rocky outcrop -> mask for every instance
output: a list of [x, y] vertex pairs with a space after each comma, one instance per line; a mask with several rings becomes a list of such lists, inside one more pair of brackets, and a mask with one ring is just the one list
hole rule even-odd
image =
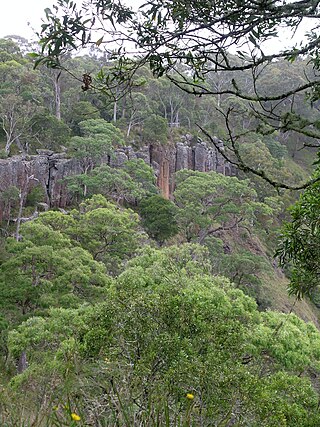
[[[169, 198], [174, 190], [174, 173], [182, 169], [188, 169], [206, 172], [211, 171], [217, 171], [227, 175], [234, 175], [235, 171], [231, 167], [215, 149], [204, 141], [194, 141], [190, 135], [186, 135], [179, 143], [162, 146], [144, 146], [135, 151], [132, 147], [124, 147], [115, 151], [114, 155], [101, 159], [100, 163], [106, 163], [113, 167], [121, 167], [126, 160], [130, 159], [141, 158], [154, 169], [158, 184], [164, 197]], [[67, 158], [66, 153], [54, 153], [48, 150], [39, 150], [38, 155], [28, 156], [15, 156], [11, 158], [0, 160], [0, 195], [12, 186], [24, 191], [28, 182], [28, 191], [39, 184], [44, 190], [45, 198], [44, 202], [50, 206], [64, 208], [70, 203], [70, 197], [68, 193], [65, 178], [82, 173], [79, 160]], [[31, 180], [27, 179], [32, 176]]]
[[[216, 149], [205, 142], [200, 140], [195, 142], [191, 135], [186, 135], [182, 141], [172, 146], [159, 146], [150, 148], [151, 165], [156, 172], [159, 187], [164, 197], [169, 198], [173, 192], [175, 187], [174, 176], [175, 172], [183, 169], [187, 169], [205, 172], [216, 171], [229, 176], [237, 174], [233, 166], [223, 158]], [[216, 142], [223, 149], [223, 143], [217, 139]]]
[[[11, 187], [15, 187], [21, 190], [30, 192], [32, 188], [39, 185], [43, 188], [46, 199], [45, 201], [49, 206], [66, 207], [70, 200], [67, 190], [65, 179], [67, 177], [81, 173], [80, 162], [76, 159], [68, 159], [64, 153], [52, 154], [42, 153], [34, 156], [17, 156], [7, 159], [0, 159], [0, 193], [3, 193]], [[28, 183], [28, 188], [25, 187]]]

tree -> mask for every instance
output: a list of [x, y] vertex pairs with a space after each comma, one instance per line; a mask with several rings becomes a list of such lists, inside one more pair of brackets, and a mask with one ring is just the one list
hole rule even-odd
[[68, 186], [71, 191], [78, 193], [80, 188], [86, 188], [86, 195], [101, 194], [108, 198], [113, 200], [118, 203], [127, 203], [133, 206], [144, 197], [150, 194], [157, 193], [154, 171], [141, 159], [135, 159], [125, 162], [123, 166], [119, 168], [115, 168], [105, 164], [95, 168], [88, 174], [79, 175], [68, 179]]
[[21, 188], [19, 188], [19, 208], [16, 221], [15, 239], [19, 242], [20, 236], [20, 229], [22, 218], [23, 209], [30, 187], [30, 183], [35, 181], [38, 182], [38, 180], [32, 173], [30, 176], [29, 168], [30, 170], [29, 165], [25, 164], [24, 166], [24, 170], [26, 174], [26, 178], [24, 182], [22, 184]]
[[103, 262], [107, 266], [107, 271], [113, 274], [117, 274], [123, 267], [126, 260], [132, 256], [139, 245], [139, 241], [143, 240], [143, 235], [139, 236], [139, 229], [138, 216], [130, 209], [123, 210], [111, 203], [106, 203], [105, 207], [95, 209], [86, 211], [81, 217], [76, 227], [73, 231], [75, 239], [80, 242], [81, 246], [90, 252], [95, 260]]
[[0, 202], [2, 203], [3, 207], [3, 211], [1, 215], [1, 220], [7, 219], [7, 228], [12, 217], [11, 214], [12, 213], [12, 209], [17, 208], [17, 207], [19, 203], [19, 190], [18, 188], [14, 186], [10, 186], [10, 187], [0, 193]]
[[[80, 122], [79, 125], [81, 136], [76, 136], [72, 137], [68, 144], [70, 152], [73, 153], [74, 157], [79, 159], [83, 174], [88, 174], [95, 166], [101, 162], [101, 159], [111, 155], [113, 148], [119, 145], [124, 145], [124, 140], [121, 131], [112, 124], [102, 119], [88, 119], [88, 120]], [[84, 183], [84, 189], [83, 191], [85, 197], [87, 193], [87, 189]]]
[[142, 134], [142, 138], [144, 142], [150, 144], [154, 143], [165, 144], [168, 140], [168, 132], [169, 134], [168, 124], [166, 119], [156, 114], [151, 114], [145, 121], [143, 127]]
[[[40, 136], [39, 127], [35, 122], [39, 121], [39, 116], [46, 114], [44, 106], [47, 88], [42, 85], [40, 72], [36, 70], [32, 70], [32, 63], [21, 55], [19, 48], [13, 41], [3, 40], [0, 44], [0, 57], [3, 59], [0, 62], [0, 91], [1, 95], [0, 110], [0, 118], [2, 131], [4, 135], [5, 146], [4, 151], [6, 155], [10, 154], [15, 144], [20, 152], [29, 152], [33, 147], [35, 142], [41, 146], [46, 141], [39, 141], [39, 137], [43, 137], [43, 132]], [[49, 118], [46, 124], [47, 126], [51, 120]]]
[[143, 189], [148, 193], [155, 193], [158, 191], [156, 185], [156, 179], [154, 171], [146, 162], [141, 159], [133, 159], [128, 161], [123, 165], [123, 169], [131, 176], [133, 180], [140, 184]]
[[93, 259], [92, 255], [81, 247], [73, 246], [71, 240], [60, 232], [38, 222], [31, 221], [22, 225], [21, 230], [22, 240], [17, 242], [9, 238], [7, 242], [8, 259], [1, 265], [0, 286], [2, 311], [15, 313], [17, 323], [24, 316], [56, 306], [67, 307], [77, 305], [84, 301], [93, 301], [103, 293], [103, 288], [108, 282], [104, 266]]
[[61, 150], [61, 147], [67, 145], [67, 142], [70, 138], [70, 129], [63, 121], [58, 119], [56, 116], [52, 115], [46, 110], [39, 109], [33, 116], [32, 120], [31, 131], [33, 137], [40, 145], [40, 146], [53, 151], [57, 151]]
[[0, 63], [4, 63], [10, 60], [16, 60], [20, 62], [22, 60], [22, 56], [21, 51], [17, 43], [10, 38], [1, 38], [0, 41]]
[[62, 232], [67, 238], [71, 239], [71, 243], [75, 246], [80, 246], [91, 254], [94, 260], [99, 261], [104, 263], [109, 273], [116, 275], [123, 269], [125, 264], [134, 254], [139, 245], [142, 245], [146, 237], [140, 228], [138, 215], [130, 209], [124, 209], [108, 201], [101, 195], [95, 195], [80, 204], [79, 210], [73, 210], [70, 216], [57, 212], [45, 212], [40, 214], [36, 221], [44, 224]]
[[130, 99], [130, 104], [126, 103], [126, 110], [129, 110], [128, 119], [128, 126], [126, 136], [128, 139], [132, 130], [136, 127], [141, 127], [150, 114], [151, 110], [148, 97], [144, 94], [140, 92], [136, 92], [131, 94]]
[[36, 407], [41, 398], [39, 391], [46, 384], [53, 384], [46, 392], [50, 397], [50, 415], [52, 402], [57, 406], [57, 417], [61, 416], [65, 402], [80, 409], [85, 424], [97, 424], [101, 418], [109, 425], [116, 423], [131, 425], [163, 424], [182, 425], [220, 425], [296, 427], [312, 427], [319, 423], [317, 391], [311, 380], [319, 361], [320, 336], [318, 330], [295, 316], [271, 312], [259, 313], [253, 300], [232, 286], [228, 280], [211, 276], [204, 248], [194, 245], [183, 245], [159, 250], [148, 248], [129, 263], [128, 267], [108, 290], [105, 302], [76, 309], [53, 309], [46, 319], [40, 316], [29, 319], [9, 334], [8, 346], [11, 356], [16, 357], [24, 348], [31, 364], [23, 375], [13, 377], [16, 393], [23, 393], [27, 388], [32, 396], [31, 408]]
[[[319, 284], [319, 274], [320, 238], [319, 225], [320, 187], [319, 182], [315, 182], [312, 186], [310, 186], [291, 209], [291, 222], [285, 223], [282, 229], [281, 241], [276, 254], [279, 257], [280, 263], [283, 267], [288, 266], [292, 268], [290, 274], [291, 278], [289, 291], [299, 299], [306, 296], [312, 297], [313, 293], [318, 290]], [[319, 177], [319, 166], [315, 174], [315, 178]]]
[[176, 217], [178, 209], [172, 202], [158, 195], [154, 195], [141, 201], [139, 205], [139, 211], [143, 219], [142, 223], [149, 235], [161, 244], [166, 240], [178, 233], [178, 224], [176, 220]]
[[[298, 164], [292, 161], [289, 156], [286, 156], [286, 147], [279, 144], [280, 143], [271, 137], [261, 137], [261, 135], [253, 134], [246, 137], [246, 140], [242, 142], [239, 151], [249, 167], [254, 170], [259, 170], [263, 169], [268, 176], [275, 181], [282, 182], [286, 182], [288, 185], [297, 186], [308, 179], [308, 175], [304, 169]], [[254, 186], [261, 200], [268, 195], [276, 194], [275, 189], [259, 176], [248, 172], [247, 174]], [[245, 175], [241, 172], [240, 176]], [[283, 197], [284, 192], [280, 193]]]
[[[269, 263], [267, 258], [249, 251], [242, 248], [232, 248], [221, 239], [213, 236], [206, 240], [206, 247], [208, 250], [210, 260], [212, 264], [212, 269], [215, 274], [227, 277], [238, 287], [247, 294], [255, 299], [260, 309], [264, 310], [270, 305], [270, 301], [262, 295], [261, 290], [263, 287], [263, 282], [261, 278], [262, 273], [267, 273], [270, 278], [273, 274], [273, 268]], [[239, 246], [244, 243], [242, 241]]]
[[0, 109], [0, 117], [2, 124], [2, 128], [6, 136], [5, 147], [6, 156], [10, 154], [12, 144], [16, 143], [20, 151], [23, 152], [28, 151], [22, 142], [22, 138], [29, 134], [31, 129], [31, 123], [30, 119], [35, 112], [35, 106], [30, 102], [24, 103], [23, 99], [19, 96], [12, 94], [2, 98]]
[[251, 224], [256, 220], [255, 214], [261, 211], [266, 211], [270, 214], [272, 210], [262, 203], [256, 202], [256, 194], [255, 189], [251, 188], [248, 180], [240, 180], [235, 177], [228, 177], [215, 172], [206, 173], [195, 171], [183, 170], [176, 173], [176, 189], [174, 193], [175, 201], [179, 209], [177, 214], [177, 218], [180, 228], [184, 231], [187, 241], [193, 241], [195, 238], [198, 243], [204, 244], [206, 238], [220, 232], [230, 230], [235, 230], [241, 227], [251, 227]]
[[81, 122], [88, 121], [86, 120], [100, 119], [100, 114], [97, 108], [94, 107], [90, 102], [86, 101], [75, 101], [67, 110], [65, 113], [66, 120], [69, 124], [75, 135], [80, 135], [80, 137], [82, 133], [81, 126]]
[[[312, 0], [287, 2], [283, 1], [269, 2], [251, 0], [242, 4], [235, 0], [226, 3], [222, 1], [210, 3], [171, 0], [167, 2], [152, 0], [146, 2], [135, 12], [120, 1], [115, 8], [111, 2], [94, 1], [79, 12], [74, 4], [67, 1], [60, 1], [56, 11], [46, 10], [47, 22], [42, 28], [42, 52], [37, 63], [48, 62], [59, 66], [56, 60], [62, 52], [96, 43], [103, 46], [111, 52], [112, 58], [117, 60], [103, 79], [97, 80], [97, 87], [107, 92], [116, 86], [118, 81], [127, 89], [138, 68], [148, 64], [156, 77], [165, 76], [177, 86], [188, 93], [204, 97], [213, 96], [231, 95], [243, 101], [254, 120], [248, 121], [250, 128], [246, 132], [272, 133], [276, 131], [295, 132], [314, 138], [318, 138], [317, 121], [306, 117], [299, 106], [301, 99], [299, 95], [307, 96], [313, 105], [317, 103], [319, 91], [317, 73], [319, 66], [318, 47], [319, 37], [316, 21], [319, 13], [319, 3]], [[250, 168], [239, 151], [243, 133], [231, 127], [237, 110], [232, 106], [221, 112], [224, 120], [229, 142], [228, 150], [223, 152], [211, 135], [207, 135], [218, 151], [244, 171], [249, 171], [265, 179], [276, 188], [305, 188], [309, 183], [293, 185], [280, 182], [268, 177], [263, 169]], [[276, 92], [266, 92], [259, 79], [264, 76], [268, 67], [274, 68], [275, 62], [284, 62], [288, 66], [307, 55], [312, 69], [305, 67], [305, 78], [275, 88]], [[300, 45], [267, 53], [267, 47], [276, 37], [281, 36], [281, 26], [293, 34], [302, 27], [303, 18], [307, 19], [310, 27]], [[210, 72], [223, 73], [225, 77], [218, 85], [207, 85], [206, 78]], [[97, 41], [94, 35], [95, 22], [100, 23], [102, 15], [106, 35]], [[136, 57], [126, 55], [126, 46], [128, 42], [137, 47]], [[120, 45], [116, 53], [112, 40], [117, 40]], [[186, 65], [187, 73], [181, 72], [181, 64]], [[234, 76], [239, 70], [244, 79]], [[200, 128], [206, 135], [208, 131], [199, 123]], [[318, 147], [318, 141], [307, 144]], [[122, 27], [129, 28], [129, 32], [123, 31]]]

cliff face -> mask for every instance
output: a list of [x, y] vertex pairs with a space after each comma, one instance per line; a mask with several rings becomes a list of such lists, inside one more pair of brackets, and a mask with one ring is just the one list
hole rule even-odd
[[[106, 162], [113, 167], [120, 167], [127, 159], [141, 158], [154, 169], [158, 185], [164, 197], [169, 198], [174, 189], [174, 173], [179, 170], [186, 169], [201, 171], [216, 171], [230, 176], [235, 173], [230, 164], [226, 163], [216, 150], [204, 142], [193, 143], [191, 137], [186, 136], [183, 140], [175, 145], [159, 146], [145, 146], [136, 151], [131, 147], [125, 147], [116, 151], [114, 157], [102, 159], [102, 163]], [[46, 203], [51, 207], [65, 207], [69, 204], [70, 200], [64, 178], [81, 173], [80, 162], [76, 159], [68, 159], [64, 153], [54, 153], [47, 150], [39, 150], [39, 154], [27, 157], [19, 156], [0, 160], [0, 195], [11, 187], [16, 187], [21, 190], [30, 190], [37, 185], [41, 185], [46, 195]]]
[[[216, 171], [225, 175], [231, 176], [237, 174], [231, 164], [227, 163], [214, 147], [209, 146], [206, 142], [201, 141], [196, 143], [192, 143], [192, 137], [186, 136], [183, 140], [174, 146], [162, 147], [151, 147], [151, 165], [155, 170], [157, 175], [158, 185], [164, 197], [168, 199], [173, 192], [175, 187], [174, 177], [174, 173], [182, 169], [189, 169], [203, 172]], [[223, 147], [223, 142], [216, 140]]]
[[0, 194], [12, 187], [16, 187], [23, 192], [30, 192], [33, 187], [40, 185], [43, 189], [46, 196], [46, 203], [50, 206], [64, 207], [70, 201], [67, 190], [66, 185], [62, 180], [68, 176], [81, 173], [80, 163], [75, 159], [67, 159], [64, 154], [48, 154], [42, 153], [35, 156], [29, 156], [26, 158], [23, 156], [17, 156], [7, 159], [0, 159]]

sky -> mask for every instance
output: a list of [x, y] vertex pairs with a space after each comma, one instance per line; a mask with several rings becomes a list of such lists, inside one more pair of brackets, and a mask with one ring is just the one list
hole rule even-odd
[[[41, 18], [45, 17], [44, 9], [48, 7], [50, 8], [57, 2], [54, 0], [0, 0], [1, 7], [0, 16], [0, 38], [10, 35], [18, 35], [30, 40], [35, 37], [35, 31], [39, 31], [42, 23]], [[141, 4], [143, 0], [125, 0], [127, 4], [136, 6]], [[83, 0], [77, 0], [75, 1], [81, 4]]]
[[[31, 40], [36, 39], [35, 32], [40, 30], [41, 26], [41, 18], [45, 17], [44, 10], [47, 7], [52, 7], [56, 0], [0, 0], [1, 5], [0, 22], [0, 38], [9, 35], [18, 35]], [[283, 34], [284, 37], [274, 41], [270, 47], [270, 50], [277, 48], [289, 47], [293, 42]], [[126, 3], [136, 6], [141, 4], [141, 0], [126, 0]], [[302, 32], [296, 35], [296, 40], [301, 40]], [[81, 3], [81, 0], [76, 0], [76, 1]]]
[[44, 9], [47, 7], [51, 7], [54, 2], [53, 0], [0, 0], [1, 5], [0, 22], [0, 38], [9, 35], [19, 35], [28, 39], [34, 38], [34, 32], [31, 27], [33, 27], [35, 31], [39, 31], [41, 24], [41, 19], [44, 15]]

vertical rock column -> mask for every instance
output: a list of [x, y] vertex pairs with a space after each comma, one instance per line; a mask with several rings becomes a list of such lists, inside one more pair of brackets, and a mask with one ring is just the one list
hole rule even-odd
[[160, 173], [158, 179], [158, 185], [164, 198], [169, 199], [170, 197], [170, 165], [168, 160], [167, 159], [163, 159], [160, 166]]
[[194, 170], [202, 172], [206, 172], [207, 170], [208, 151], [207, 148], [206, 144], [203, 142], [199, 143], [197, 143], [194, 148]]

